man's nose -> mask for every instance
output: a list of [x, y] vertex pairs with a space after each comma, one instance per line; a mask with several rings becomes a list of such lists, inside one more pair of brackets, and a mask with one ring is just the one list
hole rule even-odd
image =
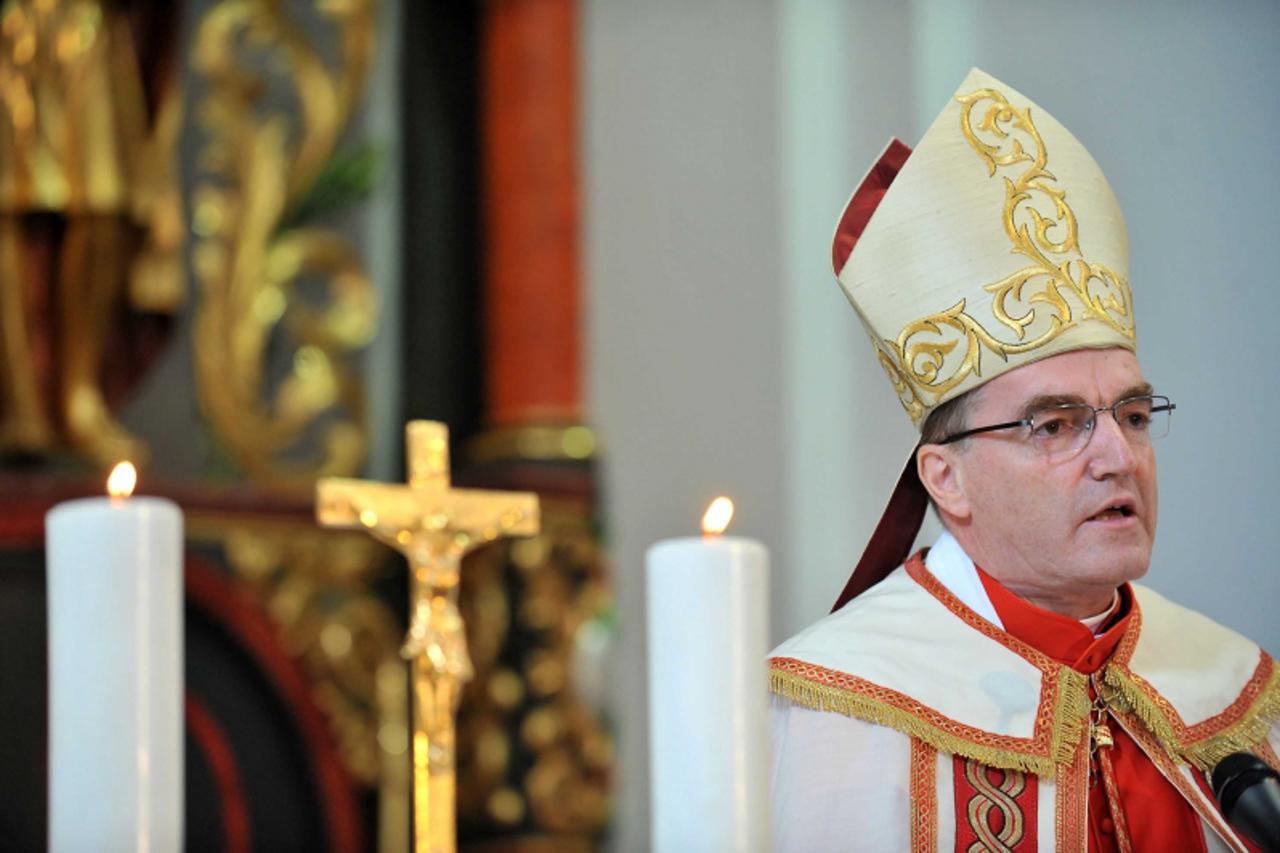
[[1114, 475], [1131, 473], [1137, 468], [1137, 454], [1133, 445], [1111, 411], [1105, 410], [1096, 414], [1094, 433], [1088, 447], [1090, 452], [1089, 469], [1091, 475], [1099, 479]]

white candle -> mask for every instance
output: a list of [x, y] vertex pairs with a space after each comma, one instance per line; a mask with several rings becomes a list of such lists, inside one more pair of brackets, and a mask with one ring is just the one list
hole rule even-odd
[[770, 849], [769, 813], [770, 749], [767, 730], [768, 552], [758, 541], [734, 537], [708, 536], [665, 540], [650, 547], [647, 557], [648, 652], [652, 837], [653, 850], [663, 853], [690, 851], [753, 853]]
[[49, 849], [55, 853], [84, 850], [170, 851], [182, 848], [183, 749], [182, 606], [182, 516], [175, 503], [157, 498], [103, 497], [66, 502], [54, 507], [46, 517], [49, 662]]

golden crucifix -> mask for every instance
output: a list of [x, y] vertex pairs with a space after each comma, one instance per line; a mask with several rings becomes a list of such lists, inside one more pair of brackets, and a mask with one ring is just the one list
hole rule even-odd
[[456, 846], [454, 721], [463, 685], [473, 674], [457, 599], [460, 561], [467, 551], [503, 536], [536, 535], [539, 529], [538, 496], [528, 493], [452, 489], [450, 485], [447, 427], [438, 422], [412, 421], [406, 427], [407, 486], [329, 477], [317, 483], [317, 517], [321, 526], [363, 529], [404, 554], [410, 566], [410, 627], [401, 654], [411, 661], [413, 693], [413, 788], [415, 853], [453, 853]]

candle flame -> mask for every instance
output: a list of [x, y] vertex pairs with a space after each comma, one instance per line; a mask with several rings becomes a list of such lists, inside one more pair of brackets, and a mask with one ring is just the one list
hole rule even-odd
[[128, 497], [133, 493], [137, 480], [137, 471], [134, 465], [128, 461], [124, 461], [117, 464], [110, 473], [107, 482], [107, 490], [109, 495], [114, 498], [123, 498]]
[[722, 534], [729, 525], [734, 513], [734, 505], [731, 499], [725, 496], [719, 496], [712, 501], [702, 519], [702, 527], [704, 535], [713, 536]]

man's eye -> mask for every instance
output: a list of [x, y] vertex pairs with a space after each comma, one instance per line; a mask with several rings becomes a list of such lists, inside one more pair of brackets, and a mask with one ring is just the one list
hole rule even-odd
[[1072, 425], [1068, 417], [1057, 415], [1037, 417], [1033, 424], [1033, 433], [1038, 436], [1047, 438], [1057, 436], [1072, 429]]
[[1149, 414], [1144, 412], [1132, 412], [1124, 415], [1123, 422], [1130, 428], [1136, 430], [1146, 430], [1149, 426], [1151, 418]]

